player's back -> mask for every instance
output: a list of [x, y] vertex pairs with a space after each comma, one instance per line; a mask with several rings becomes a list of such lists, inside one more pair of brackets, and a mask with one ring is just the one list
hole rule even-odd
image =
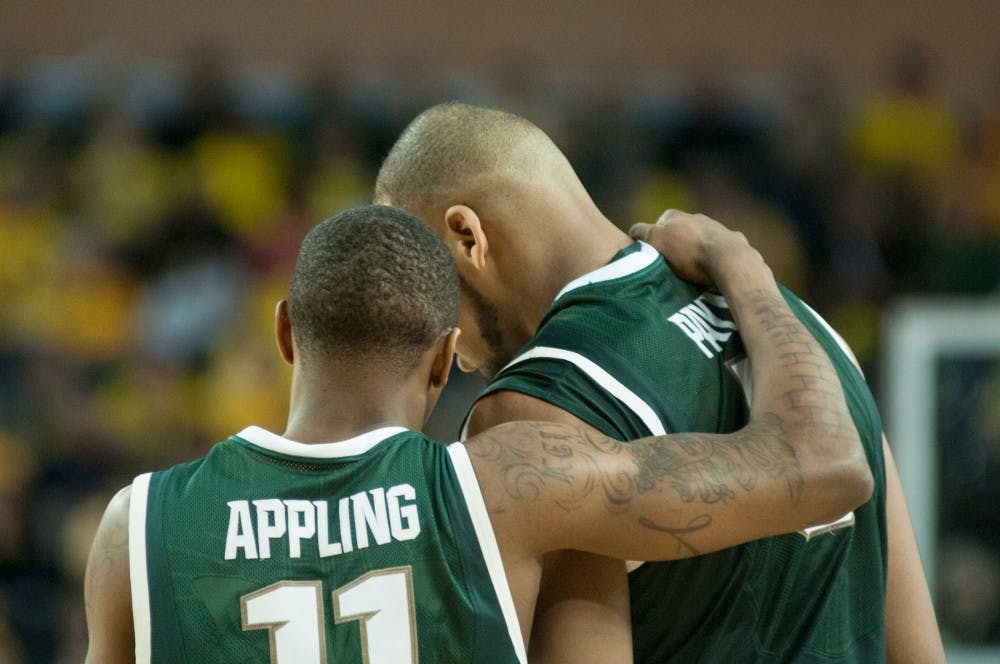
[[254, 426], [216, 445], [203, 459], [135, 479], [130, 511], [130, 565], [138, 652], [149, 649], [152, 662], [261, 662], [307, 664], [314, 662], [518, 662], [514, 641], [521, 638], [503, 571], [486, 565], [483, 549], [499, 561], [481, 497], [464, 491], [471, 467], [453, 464], [449, 448], [419, 433], [399, 428], [379, 429], [343, 442], [311, 445], [292, 442]]
[[[768, 538], [711, 554], [669, 563], [647, 563], [630, 573], [630, 587], [636, 662], [749, 661], [876, 661], [884, 657], [883, 601], [885, 577], [884, 471], [881, 449], [881, 427], [873, 400], [861, 376], [821, 321], [792, 294], [785, 292], [792, 309], [829, 353], [846, 392], [849, 407], [866, 449], [876, 486], [873, 499], [857, 510], [855, 526], [807, 539], [799, 534]], [[743, 350], [725, 301], [676, 279], [651, 247], [637, 244], [620, 252], [608, 266], [572, 282], [557, 298], [532, 340], [480, 395], [502, 390], [516, 390], [552, 403], [609, 435], [623, 440], [665, 432], [701, 431], [729, 432], [745, 424], [747, 409], [740, 376], [750, 375], [742, 361]], [[730, 498], [711, 476], [690, 477], [675, 486], [687, 500], [714, 502]], [[679, 548], [695, 553], [685, 539], [685, 530], [699, 527], [698, 523], [668, 524]], [[759, 458], [758, 464], [765, 468], [769, 459]]]

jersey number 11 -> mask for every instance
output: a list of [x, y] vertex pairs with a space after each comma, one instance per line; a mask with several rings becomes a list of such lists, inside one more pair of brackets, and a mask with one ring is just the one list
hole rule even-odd
[[[356, 621], [360, 623], [362, 657], [365, 664], [391, 664], [403, 662], [417, 663], [417, 640], [411, 566], [404, 566], [371, 571], [332, 592], [335, 624]], [[268, 629], [272, 664], [327, 664], [325, 625], [321, 580], [289, 580], [275, 583], [240, 597], [243, 630]]]

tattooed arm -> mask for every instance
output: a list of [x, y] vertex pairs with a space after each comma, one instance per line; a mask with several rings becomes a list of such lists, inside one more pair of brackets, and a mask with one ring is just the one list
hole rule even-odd
[[739, 274], [740, 288], [726, 292], [744, 335], [751, 359], [755, 393], [749, 424], [733, 434], [676, 434], [623, 443], [590, 430], [566, 425], [516, 422], [495, 427], [467, 442], [492, 513], [502, 522], [530, 508], [534, 526], [531, 533], [517, 532], [520, 542], [535, 540], [535, 551], [570, 548], [630, 559], [675, 559], [712, 551], [752, 539], [801, 529], [815, 523], [833, 520], [869, 498], [872, 481], [834, 369], [826, 355], [784, 303], [768, 272]]
[[[873, 483], [835, 372], [824, 352], [788, 309], [768, 269], [743, 238], [706, 219], [692, 224], [688, 215], [679, 230], [695, 235], [717, 227], [723, 235], [697, 239], [675, 237], [678, 243], [703, 249], [685, 253], [687, 264], [671, 263], [675, 271], [692, 280], [713, 280], [727, 296], [750, 354], [755, 393], [749, 424], [730, 435], [680, 434], [622, 444], [579, 425], [557, 409], [509, 392], [496, 393], [478, 405], [470, 428], [481, 431], [485, 424], [537, 414], [564, 424], [510, 423], [488, 430], [467, 442], [488, 505], [515, 596], [539, 587], [542, 566], [537, 557], [554, 549], [577, 549], [619, 558], [666, 559], [685, 557], [834, 519], [868, 499]], [[534, 661], [602, 661], [595, 649], [609, 646], [606, 640], [585, 638], [595, 629], [612, 629], [619, 642], [628, 634], [626, 598], [622, 609], [623, 566], [595, 556], [561, 553], [558, 566], [546, 557], [544, 567], [560, 569], [542, 584], [531, 649]], [[523, 628], [528, 635], [533, 607], [518, 606]], [[580, 588], [565, 589], [567, 577]], [[611, 622], [593, 619], [602, 614]]]
[[89, 556], [85, 578], [85, 603], [89, 640], [86, 663], [116, 664], [135, 661], [128, 554], [128, 512], [130, 496], [130, 487], [126, 487], [117, 493], [107, 508], [100, 524]]

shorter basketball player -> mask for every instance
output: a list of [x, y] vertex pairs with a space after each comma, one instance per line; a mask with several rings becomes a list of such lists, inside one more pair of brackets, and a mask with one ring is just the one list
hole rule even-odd
[[544, 553], [565, 548], [631, 559], [670, 559], [829, 521], [866, 501], [872, 482], [833, 365], [785, 304], [766, 265], [743, 239], [706, 219], [690, 218], [676, 228], [673, 267], [681, 276], [715, 283], [728, 299], [750, 354], [755, 389], [749, 424], [730, 435], [684, 434], [646, 438], [627, 445], [574, 425], [520, 422], [505, 424], [452, 446], [430, 440], [418, 431], [446, 383], [456, 343], [459, 285], [451, 254], [422, 222], [395, 208], [371, 205], [343, 213], [313, 228], [303, 243], [287, 299], [276, 310], [276, 336], [282, 357], [294, 366], [288, 427], [281, 436], [253, 426], [214, 446], [204, 458], [140, 477], [113, 499], [99, 528], [88, 564], [85, 593], [90, 642], [87, 662], [261, 662], [307, 664], [323, 662], [524, 662]]

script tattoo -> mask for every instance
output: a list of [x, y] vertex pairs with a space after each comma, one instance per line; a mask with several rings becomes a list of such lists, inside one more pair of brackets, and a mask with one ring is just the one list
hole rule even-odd
[[561, 484], [555, 503], [563, 509], [574, 509], [596, 492], [600, 494], [608, 511], [622, 511], [639, 494], [671, 487], [681, 501], [712, 504], [732, 499], [738, 490], [751, 491], [764, 473], [787, 478], [790, 495], [795, 496], [800, 489], [801, 477], [793, 449], [781, 437], [776, 416], [768, 414], [754, 432], [724, 438], [714, 434], [687, 433], [633, 443], [624, 443], [590, 430], [556, 424], [518, 422], [484, 432], [469, 442], [472, 456], [490, 460], [498, 472], [507, 495], [517, 500], [534, 499], [547, 483]]

